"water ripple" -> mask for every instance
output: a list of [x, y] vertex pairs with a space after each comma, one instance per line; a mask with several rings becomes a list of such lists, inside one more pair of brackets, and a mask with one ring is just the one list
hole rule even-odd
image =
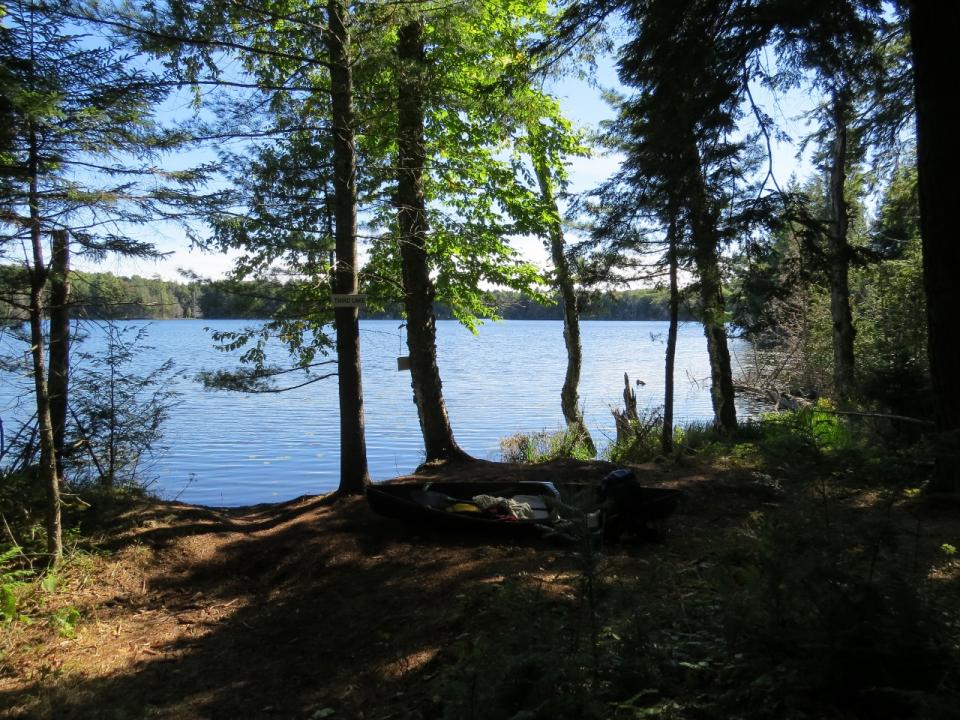
[[[172, 355], [185, 375], [177, 384], [184, 396], [166, 424], [165, 450], [150, 467], [161, 495], [209, 505], [239, 505], [280, 500], [335, 489], [339, 479], [339, 438], [336, 382], [323, 382], [285, 394], [260, 396], [204, 391], [192, 380], [198, 371], [233, 368], [237, 353], [221, 353], [213, 349], [206, 327], [235, 331], [249, 322], [179, 320], [150, 323], [147, 342], [153, 347], [138, 358], [144, 368], [153, 368]], [[496, 459], [501, 438], [512, 433], [560, 429], [563, 423], [559, 400], [566, 362], [560, 321], [542, 321], [487, 323], [475, 337], [453, 321], [440, 321], [438, 327], [438, 357], [446, 402], [459, 444], [474, 456]], [[397, 321], [364, 321], [361, 325], [367, 450], [371, 474], [377, 481], [413, 470], [424, 458], [409, 372], [396, 371], [396, 358], [406, 341]], [[654, 408], [662, 402], [665, 322], [583, 322], [584, 359], [580, 393], [587, 424], [601, 444], [615, 433], [610, 408], [622, 404], [623, 372], [646, 383], [638, 391], [639, 405]], [[676, 417], [680, 420], [707, 420], [711, 415], [705, 342], [699, 324], [689, 323], [680, 327], [676, 365]], [[15, 383], [3, 383], [0, 392], [5, 407], [12, 407]], [[84, 343], [88, 352], [103, 340], [94, 335]]]

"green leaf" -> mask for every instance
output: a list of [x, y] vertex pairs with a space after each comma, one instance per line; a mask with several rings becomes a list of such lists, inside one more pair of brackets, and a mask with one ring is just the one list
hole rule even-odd
[[41, 587], [44, 592], [53, 593], [57, 590], [59, 583], [59, 579], [57, 575], [53, 573], [50, 573], [45, 576], [41, 582]]
[[76, 634], [76, 626], [81, 617], [79, 610], [73, 607], [57, 609], [50, 617], [50, 623], [62, 638], [73, 638]]

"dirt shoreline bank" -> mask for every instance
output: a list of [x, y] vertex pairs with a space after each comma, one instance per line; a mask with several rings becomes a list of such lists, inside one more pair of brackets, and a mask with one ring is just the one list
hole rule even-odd
[[[565, 618], [563, 627], [575, 627], [582, 613], [579, 579], [584, 559], [575, 548], [559, 547], [543, 540], [499, 541], [413, 527], [373, 515], [362, 498], [340, 500], [319, 496], [245, 508], [219, 509], [164, 502], [141, 503], [108, 520], [109, 527], [125, 529], [102, 544], [103, 552], [80, 555], [64, 573], [61, 589], [49, 599], [48, 613], [59, 605], [80, 611], [74, 637], [64, 637], [44, 624], [6, 626], [0, 678], [0, 716], [12, 718], [444, 718], [449, 668], [463, 661], [471, 649], [521, 631], [531, 618], [504, 616], [499, 598], [519, 587], [537, 594], [537, 612]], [[630, 601], [638, 607], [680, 606], [702, 587], [701, 572], [718, 561], [718, 538], [742, 525], [758, 507], [782, 505], [784, 495], [753, 472], [641, 467], [645, 482], [684, 489], [686, 498], [679, 512], [664, 524], [664, 542], [625, 545], [609, 549], [604, 560], [608, 577], [631, 579]], [[567, 461], [540, 466], [510, 466], [491, 462], [452, 468], [425, 468], [403, 479], [551, 479], [558, 482], [595, 482], [612, 468], [609, 464]]]

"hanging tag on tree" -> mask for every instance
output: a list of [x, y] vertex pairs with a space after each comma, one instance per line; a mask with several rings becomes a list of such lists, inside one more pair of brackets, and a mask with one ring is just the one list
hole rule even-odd
[[331, 303], [334, 308], [339, 308], [348, 307], [352, 308], [365, 309], [367, 296], [366, 294], [331, 294]]

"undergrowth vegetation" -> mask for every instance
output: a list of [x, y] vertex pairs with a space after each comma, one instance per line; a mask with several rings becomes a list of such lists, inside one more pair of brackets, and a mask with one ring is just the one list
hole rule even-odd
[[[674, 455], [662, 459], [655, 444], [608, 448], [607, 456], [620, 462], [664, 461], [711, 468], [721, 475], [697, 490], [719, 506], [742, 508], [737, 522], [719, 526], [716, 536], [693, 540], [702, 544], [702, 556], [682, 563], [669, 559], [666, 545], [639, 566], [615, 555], [593, 555], [565, 594], [550, 596], [534, 583], [517, 583], [490, 598], [490, 615], [537, 618], [486, 648], [467, 647], [444, 677], [459, 717], [562, 718], [894, 718], [942, 719], [960, 717], [960, 631], [952, 537], [938, 537], [924, 527], [926, 515], [921, 489], [929, 473], [922, 447], [882, 442], [889, 429], [872, 421], [840, 415], [826, 402], [793, 412], [772, 414], [742, 426], [732, 438], [702, 426], [677, 429]], [[929, 558], [930, 547], [939, 548], [940, 558]], [[524, 682], [523, 694], [508, 690]], [[486, 716], [477, 708], [496, 708]]]
[[[768, 415], [725, 436], [704, 425], [677, 429], [674, 453], [654, 456], [665, 470], [683, 468], [689, 508], [667, 521], [661, 543], [602, 545], [585, 522], [597, 500], [590, 488], [563, 493], [572, 518], [584, 518], [582, 533], [572, 532], [572, 544], [550, 552], [565, 559], [555, 569], [498, 576], [450, 599], [471, 630], [449, 636], [441, 666], [426, 679], [434, 718], [553, 719], [768, 720], [950, 720], [960, 706], [959, 538], [942, 532], [922, 490], [929, 472], [922, 446], [883, 443], [884, 427], [820, 404], [794, 412]], [[94, 612], [66, 590], [87, 584], [98, 512], [125, 499], [120, 489], [91, 486], [80, 496], [68, 496], [66, 561], [51, 572], [39, 561], [44, 540], [38, 506], [13, 517], [14, 498], [0, 498], [13, 521], [0, 551], [0, 674], [14, 672], [13, 647], [30, 627], [61, 643], [83, 635]], [[575, 436], [542, 434], [512, 437], [503, 447], [517, 460], [534, 462], [551, 457], [577, 457]]]
[[[956, 626], [949, 624], [946, 608], [894, 567], [885, 567], [872, 578], [854, 556], [836, 560], [833, 546], [793, 532], [794, 521], [757, 519], [724, 552], [728, 555], [692, 566], [665, 567], [644, 577], [621, 577], [614, 562], [599, 568], [600, 590], [591, 602], [582, 582], [572, 581], [568, 595], [552, 598], [535, 584], [512, 580], [491, 594], [484, 612], [503, 632], [485, 636], [485, 640], [464, 639], [457, 648], [458, 658], [437, 681], [449, 718], [781, 718], [955, 718], [958, 699]], [[660, 602], [650, 596], [651, 583], [661, 590]], [[591, 634], [591, 612], [597, 616], [597, 631]]]
[[[647, 411], [630, 424], [630, 434], [611, 442], [602, 452], [602, 457], [612, 462], [624, 464], [637, 464], [658, 460], [678, 460], [694, 455], [704, 459], [742, 453], [752, 447], [762, 447], [765, 455], [788, 457], [797, 452], [808, 454], [845, 452], [867, 447], [878, 438], [856, 433], [827, 400], [821, 399], [814, 405], [790, 412], [773, 412], [765, 414], [759, 420], [742, 422], [734, 438], [721, 436], [710, 423], [691, 423], [674, 429], [673, 440], [674, 449], [668, 459], [663, 456], [660, 441], [663, 419], [657, 411]], [[504, 462], [533, 463], [562, 459], [586, 460], [592, 456], [575, 430], [569, 428], [555, 432], [544, 431], [511, 435], [500, 440], [500, 452]]]
[[531, 433], [518, 433], [501, 439], [500, 443], [501, 455], [504, 462], [513, 463], [535, 463], [561, 459], [589, 460], [594, 456], [587, 438], [572, 428], [554, 432], [543, 431]]
[[82, 611], [58, 593], [64, 583], [72, 585], [82, 584], [90, 568], [91, 555], [72, 546], [65, 560], [55, 568], [39, 564], [18, 545], [6, 545], [0, 556], [0, 676], [12, 670], [8, 665], [8, 656], [18, 640], [18, 631], [40, 623], [47, 625], [52, 636], [64, 639], [73, 638], [83, 617]]
[[[17, 629], [41, 623], [48, 626], [55, 637], [72, 638], [83, 619], [83, 611], [71, 604], [70, 593], [61, 591], [88, 583], [97, 556], [102, 555], [98, 535], [104, 531], [104, 518], [149, 497], [143, 488], [133, 486], [108, 488], [100, 485], [88, 485], [63, 495], [64, 541], [64, 557], [58, 564], [51, 563], [46, 552], [46, 537], [43, 521], [43, 497], [36, 490], [37, 480], [29, 472], [7, 473], [0, 480], [0, 619], [0, 673], [4, 672], [7, 646], [15, 642]], [[120, 528], [114, 523], [107, 532], [117, 532]]]

